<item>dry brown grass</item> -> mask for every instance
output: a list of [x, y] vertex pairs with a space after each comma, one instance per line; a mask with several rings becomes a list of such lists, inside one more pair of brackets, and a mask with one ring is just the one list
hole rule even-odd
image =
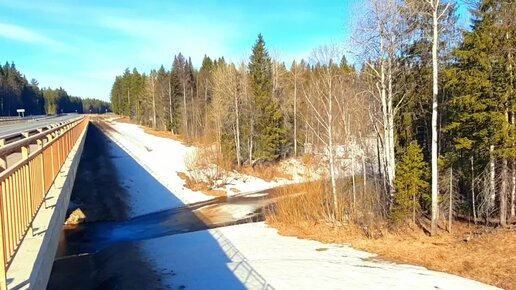
[[324, 221], [328, 219], [329, 213], [326, 202], [327, 202], [327, 197], [324, 191], [324, 184], [321, 182], [310, 182], [308, 183], [304, 183], [285, 186], [274, 189], [274, 193], [284, 197], [275, 204], [272, 212], [266, 215], [267, 220], [272, 221], [279, 221], [286, 224], [295, 224], [302, 220], [311, 223], [324, 223]]
[[361, 186], [357, 186], [357, 193], [354, 202], [351, 193], [351, 184], [347, 179], [337, 180], [337, 209], [335, 209], [333, 197], [331, 193], [330, 186], [326, 180], [320, 180], [284, 186], [276, 190], [283, 191], [279, 194], [284, 197], [275, 204], [272, 212], [267, 215], [267, 219], [286, 224], [296, 224], [301, 221], [314, 224], [344, 225], [353, 224], [360, 228], [369, 237], [377, 237], [381, 235], [385, 222], [380, 209], [376, 206], [378, 203], [377, 196], [373, 188], [368, 187], [366, 192], [363, 191]]
[[430, 269], [455, 274], [507, 289], [516, 289], [516, 280], [513, 276], [516, 272], [516, 230], [499, 230], [480, 227], [463, 223], [454, 223], [452, 234], [444, 232], [435, 237], [430, 237], [424, 234], [422, 230], [416, 226], [408, 227], [394, 233], [385, 231], [381, 237], [376, 239], [365, 238], [362, 230], [354, 226], [346, 226], [336, 227], [331, 225], [306, 221], [294, 223], [286, 223], [268, 219], [268, 223], [277, 228], [281, 234], [320, 241], [326, 243], [349, 243], [355, 248], [378, 254], [380, 258], [396, 262], [420, 265]]
[[223, 197], [228, 196], [226, 192], [221, 190], [217, 190], [211, 189], [209, 185], [205, 182], [195, 181], [189, 177], [186, 173], [182, 172], [178, 172], [178, 176], [185, 181], [185, 187], [186, 187], [194, 191], [198, 191], [202, 192], [207, 195], [212, 196], [219, 197]]
[[269, 182], [277, 178], [291, 180], [293, 179], [292, 175], [287, 173], [282, 170], [279, 164], [273, 164], [265, 166], [253, 166], [255, 167], [247, 166], [238, 168], [237, 171], [252, 176], [257, 177]]

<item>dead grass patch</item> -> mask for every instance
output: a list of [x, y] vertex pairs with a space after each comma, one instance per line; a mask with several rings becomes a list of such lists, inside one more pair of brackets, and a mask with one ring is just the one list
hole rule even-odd
[[[283, 198], [279, 200], [275, 204], [271, 211], [267, 213], [266, 220], [287, 224], [291, 224], [295, 225], [301, 221], [313, 224], [327, 224], [337, 226], [354, 224], [364, 232], [369, 237], [377, 237], [382, 235], [382, 228], [385, 222], [373, 205], [377, 202], [367, 198], [376, 196], [372, 191], [368, 191], [368, 194], [363, 194], [359, 189], [360, 197], [353, 203], [347, 189], [343, 186], [339, 187], [339, 191], [335, 205], [330, 186], [326, 180], [317, 180], [303, 183], [288, 185], [273, 189]], [[338, 181], [337, 184], [343, 184], [347, 181]]]
[[272, 181], [276, 178], [291, 180], [293, 179], [292, 175], [287, 173], [282, 170], [279, 164], [272, 164], [270, 165], [258, 166], [250, 167], [252, 166], [240, 167], [238, 170], [239, 172], [262, 179], [268, 182]]
[[338, 227], [326, 224], [307, 221], [292, 223], [281, 222], [268, 218], [268, 223], [279, 230], [280, 234], [320, 241], [324, 243], [349, 243], [355, 248], [377, 254], [383, 259], [396, 262], [420, 265], [433, 270], [446, 272], [469, 278], [506, 289], [516, 289], [516, 280], [514, 276], [516, 270], [516, 230], [486, 228], [458, 222], [454, 224], [452, 234], [444, 232], [435, 237], [430, 237], [424, 234], [421, 229], [415, 226], [403, 228], [395, 232], [384, 232], [382, 236], [376, 239], [369, 239], [365, 237], [362, 229], [351, 225]]
[[209, 185], [205, 182], [195, 181], [189, 177], [186, 173], [182, 172], [177, 173], [180, 178], [185, 181], [185, 187], [190, 189], [194, 191], [198, 191], [202, 192], [207, 195], [211, 196], [220, 197], [226, 197], [227, 195], [226, 191], [221, 190], [217, 190], [211, 189]]

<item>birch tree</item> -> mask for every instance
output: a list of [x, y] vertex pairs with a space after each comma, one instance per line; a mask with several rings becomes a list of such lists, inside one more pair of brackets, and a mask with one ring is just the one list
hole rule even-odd
[[431, 13], [432, 25], [432, 35], [431, 39], [432, 45], [432, 115], [431, 128], [432, 132], [431, 143], [431, 196], [432, 200], [431, 213], [431, 234], [434, 235], [437, 233], [437, 229], [438, 211], [439, 207], [438, 203], [439, 183], [438, 158], [439, 153], [438, 148], [438, 105], [439, 83], [439, 61], [438, 63], [439, 37], [440, 24], [439, 22], [442, 17], [450, 7], [450, 3], [445, 3], [441, 0], [424, 0], [426, 8], [423, 13]]
[[403, 71], [400, 57], [406, 36], [405, 32], [407, 23], [400, 13], [402, 2], [395, 0], [369, 0], [365, 16], [360, 21], [353, 37], [358, 54], [363, 61], [366, 67], [363, 71], [370, 76], [365, 79], [372, 80], [369, 84], [369, 91], [379, 104], [379, 114], [372, 114], [373, 120], [378, 124], [377, 128], [382, 154], [382, 169], [390, 195], [391, 203], [394, 199], [394, 184], [396, 163], [395, 152], [394, 119], [404, 98], [398, 96], [394, 82]]

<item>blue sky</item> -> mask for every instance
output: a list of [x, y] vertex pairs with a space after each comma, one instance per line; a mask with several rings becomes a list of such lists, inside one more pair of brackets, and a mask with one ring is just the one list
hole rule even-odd
[[166, 68], [170, 67], [174, 55], [180, 52], [191, 57], [195, 66], [199, 66], [205, 53], [213, 58], [223, 56], [235, 62], [247, 58], [258, 33], [262, 33], [271, 54], [289, 63], [294, 59], [307, 58], [314, 47], [330, 43], [343, 44], [352, 30], [351, 18], [357, 14], [363, 1], [357, 0], [299, 0], [227, 1], [201, 0], [195, 1], [147, 0], [107, 1], [98, 0], [80, 1], [48, 1], [0, 0], [0, 62], [13, 61], [29, 80], [35, 77], [42, 87], [63, 87], [73, 96], [92, 97], [108, 100], [112, 83], [116, 75], [121, 74], [126, 67], [137, 67], [140, 72], [146, 72], [163, 64]]

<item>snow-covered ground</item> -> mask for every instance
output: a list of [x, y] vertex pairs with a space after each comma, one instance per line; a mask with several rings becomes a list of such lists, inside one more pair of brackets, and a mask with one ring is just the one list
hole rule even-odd
[[282, 236], [262, 222], [220, 228], [213, 230], [189, 233], [145, 241], [144, 244], [153, 263], [159, 266], [164, 274], [164, 281], [170, 286], [185, 285], [187, 289], [368, 289], [497, 289], [478, 282], [445, 273], [430, 271], [422, 267], [389, 263], [375, 260], [373, 254], [356, 250], [346, 245], [323, 244], [318, 242]]
[[[353, 249], [346, 245], [331, 245], [279, 235], [276, 230], [263, 223], [253, 223], [156, 238], [140, 242], [141, 248], [162, 278], [163, 287], [175, 289], [497, 289], [484, 284], [453, 275], [428, 270], [421, 267], [383, 262], [374, 259], [374, 255]], [[192, 191], [184, 187], [184, 181], [177, 176], [177, 172], [186, 172], [184, 158], [192, 149], [176, 141], [148, 135], [135, 125], [113, 122], [114, 131], [106, 131], [118, 146], [111, 146], [117, 172], [131, 196], [132, 215], [136, 216], [211, 198], [201, 193]], [[234, 183], [230, 188], [236, 188], [243, 192], [251, 192], [265, 189], [274, 185], [259, 179], [248, 177]]]
[[[207, 200], [213, 197], [189, 189], [184, 186], [184, 181], [178, 176], [178, 172], [188, 172], [185, 162], [185, 158], [194, 149], [174, 140], [158, 137], [145, 133], [143, 129], [132, 124], [113, 122], [110, 124], [114, 130], [103, 130], [118, 146], [130, 155], [120, 158], [113, 158], [114, 162], [120, 176], [131, 176], [125, 182], [124, 186], [130, 190], [131, 194], [132, 216], [137, 216], [186, 204]], [[239, 176], [234, 178], [232, 182], [223, 189], [230, 196], [240, 193], [264, 190], [273, 187], [279, 183], [269, 182], [250, 176]], [[142, 170], [149, 172], [156, 179], [152, 183], [147, 174], [142, 174]], [[119, 157], [123, 154], [111, 153]], [[149, 188], [149, 184], [153, 184], [153, 188]], [[113, 148], [114, 152], [119, 148]]]

